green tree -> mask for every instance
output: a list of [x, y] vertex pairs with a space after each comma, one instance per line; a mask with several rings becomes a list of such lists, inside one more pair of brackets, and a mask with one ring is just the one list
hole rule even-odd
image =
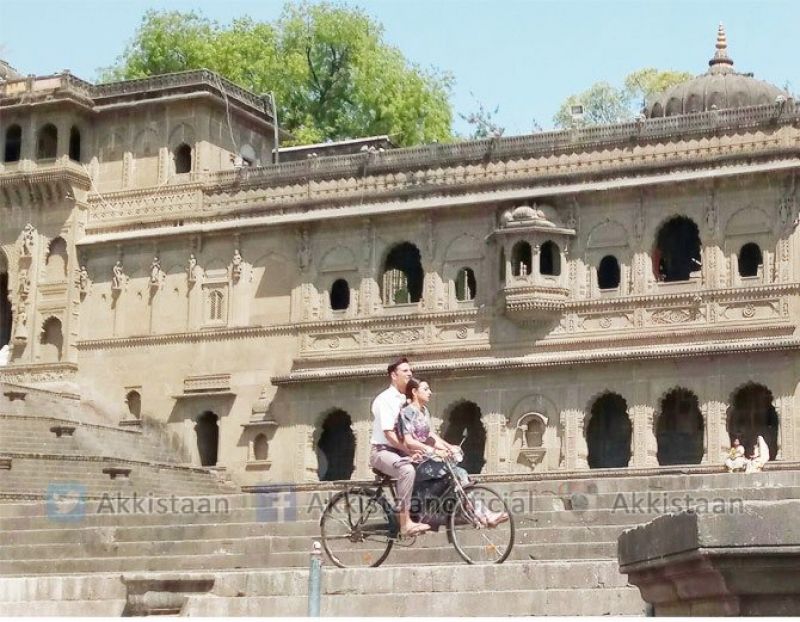
[[[624, 85], [621, 89], [606, 82], [595, 83], [585, 91], [570, 96], [563, 102], [554, 118], [554, 122], [557, 127], [566, 128], [577, 126], [614, 123], [631, 119], [643, 109], [646, 100], [672, 86], [693, 78], [692, 74], [686, 72], [662, 71], [652, 68], [646, 68], [629, 73], [624, 80]], [[572, 113], [572, 106], [583, 105], [583, 118], [575, 118]]]
[[451, 140], [452, 111], [449, 100], [452, 79], [449, 74], [434, 69], [426, 70], [409, 62], [399, 50], [383, 41], [383, 27], [359, 9], [322, 2], [318, 4], [286, 4], [280, 17], [273, 23], [256, 22], [249, 18], [238, 19], [224, 27], [194, 12], [147, 12], [133, 39], [115, 65], [103, 71], [104, 80], [131, 79], [191, 69], [208, 68], [257, 93], [275, 92], [282, 126], [293, 133], [298, 144], [387, 133], [399, 145]]

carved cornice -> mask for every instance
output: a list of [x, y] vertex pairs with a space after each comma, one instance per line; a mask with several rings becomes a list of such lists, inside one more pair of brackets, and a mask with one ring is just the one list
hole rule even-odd
[[[513, 357], [474, 358], [469, 359], [420, 362], [415, 364], [415, 370], [429, 374], [443, 373], [454, 374], [493, 371], [510, 371], [520, 369], [530, 369], [560, 367], [587, 364], [606, 364], [618, 362], [655, 361], [671, 359], [764, 352], [800, 351], [800, 339], [790, 337], [767, 340], [741, 340], [724, 342], [651, 346], [632, 348], [605, 349], [600, 351], [590, 351], [542, 353]], [[287, 375], [272, 377], [272, 384], [278, 386], [310, 382], [319, 382], [337, 380], [349, 380], [385, 376], [385, 367], [377, 365], [368, 366], [330, 367], [322, 369], [294, 371]]]
[[54, 417], [29, 415], [0, 414], [0, 419], [15, 420], [21, 420], [39, 422], [44, 422], [67, 425], [95, 430], [110, 431], [126, 435], [143, 436], [143, 431], [126, 428], [120, 428], [116, 426], [88, 423], [78, 420], [67, 419]]
[[399, 315], [385, 315], [357, 318], [305, 321], [297, 322], [294, 326], [300, 331], [306, 332], [312, 330], [333, 330], [338, 331], [372, 327], [378, 325], [382, 327], [402, 327], [411, 323], [416, 324], [428, 322], [464, 322], [476, 320], [479, 314], [478, 309], [460, 309], [460, 310], [441, 312], [428, 312], [410, 313]]
[[19, 364], [13, 363], [4, 367], [0, 367], [0, 382], [6, 383], [23, 382], [38, 382], [69, 379], [75, 376], [78, 370], [78, 366], [74, 363], [63, 362], [57, 363]]
[[171, 345], [209, 341], [244, 339], [282, 335], [290, 335], [296, 333], [296, 327], [292, 324], [281, 324], [265, 327], [240, 327], [205, 329], [191, 332], [131, 337], [126, 337], [77, 341], [78, 350], [92, 350], [118, 348], [131, 348], [145, 346]]
[[98, 456], [67, 454], [52, 454], [32, 452], [28, 453], [18, 452], [7, 452], [3, 455], [16, 459], [26, 459], [43, 460], [61, 462], [65, 461], [70, 462], [81, 462], [104, 463], [126, 464], [137, 465], [155, 469], [167, 469], [177, 471], [207, 474], [211, 474], [210, 470], [199, 467], [170, 463], [139, 460], [109, 456]]

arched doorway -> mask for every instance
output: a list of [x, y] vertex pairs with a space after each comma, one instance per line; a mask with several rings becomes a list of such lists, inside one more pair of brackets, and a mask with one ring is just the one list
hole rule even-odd
[[661, 402], [660, 413], [656, 422], [657, 456], [659, 465], [690, 464], [699, 464], [702, 460], [704, 449], [704, 424], [697, 397], [690, 391], [678, 387], [666, 394]]
[[9, 296], [8, 284], [9, 278], [7, 261], [5, 256], [0, 250], [0, 348], [10, 343], [12, 326], [12, 311]]
[[320, 436], [316, 446], [319, 452], [319, 458], [318, 476], [320, 481], [350, 480], [354, 470], [355, 446], [355, 436], [352, 429], [352, 420], [347, 412], [337, 409], [329, 413], [325, 418], [322, 424]]
[[773, 403], [773, 395], [768, 388], [760, 384], [750, 383], [736, 391], [733, 397], [728, 411], [727, 424], [727, 430], [732, 442], [734, 436], [738, 436], [748, 456], [750, 455], [759, 435], [763, 436], [770, 450], [770, 460], [774, 460], [777, 454], [779, 418]]
[[50, 317], [44, 322], [40, 336], [41, 352], [41, 361], [49, 363], [61, 361], [63, 346], [63, 337], [62, 324], [60, 320], [54, 317]]
[[620, 395], [612, 393], [606, 393], [595, 400], [586, 430], [586, 435], [588, 450], [588, 463], [590, 468], [614, 468], [627, 467], [631, 457], [631, 448], [632, 426], [627, 412], [628, 408], [626, 401]]
[[[460, 401], [450, 411], [446, 428], [443, 438], [449, 443], [462, 446], [465, 456], [464, 460], [460, 465], [470, 473], [480, 473], [485, 463], [484, 455], [486, 440], [486, 431], [481, 419], [481, 410], [475, 403], [468, 401]], [[466, 430], [466, 439], [463, 438]]]
[[393, 247], [388, 254], [385, 261], [382, 279], [382, 289], [383, 300], [385, 305], [416, 303], [420, 301], [422, 296], [424, 277], [424, 273], [421, 263], [421, 256], [417, 246], [408, 242], [403, 242]]
[[218, 457], [219, 437], [219, 418], [214, 412], [206, 411], [197, 418], [195, 428], [197, 443], [198, 454], [201, 466], [216, 466]]

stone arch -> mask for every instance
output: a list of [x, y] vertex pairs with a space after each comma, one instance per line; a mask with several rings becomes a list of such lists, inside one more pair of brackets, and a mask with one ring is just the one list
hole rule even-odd
[[354, 461], [355, 457], [356, 441], [352, 426], [352, 419], [347, 412], [336, 407], [323, 415], [321, 424], [318, 428], [318, 432], [315, 447], [318, 458], [318, 476], [320, 481], [350, 480], [355, 469]]
[[477, 294], [477, 283], [474, 271], [471, 267], [462, 267], [457, 273], [455, 279], [455, 289], [456, 299], [460, 301], [469, 301], [474, 300]]
[[63, 345], [63, 333], [61, 320], [54, 316], [50, 316], [43, 322], [40, 335], [41, 357], [42, 362], [58, 362], [62, 359]]
[[597, 272], [598, 287], [602, 290], [615, 289], [619, 287], [621, 278], [621, 271], [619, 262], [616, 256], [610, 254], [604, 256], [598, 265]]
[[319, 272], [345, 272], [357, 270], [357, 262], [352, 250], [341, 245], [337, 245], [326, 252], [320, 262]]
[[144, 157], [157, 155], [160, 144], [159, 134], [153, 128], [145, 128], [138, 133], [134, 139], [134, 154], [138, 157]]
[[704, 439], [705, 425], [698, 398], [691, 390], [681, 387], [676, 387], [665, 393], [659, 403], [659, 410], [654, 422], [654, 431], [657, 443], [657, 457], [659, 465], [690, 464], [700, 464], [704, 453]]
[[44, 159], [54, 159], [57, 157], [58, 135], [58, 131], [55, 125], [51, 123], [47, 123], [39, 129], [37, 134], [36, 151], [36, 156], [37, 160]]
[[5, 252], [0, 247], [0, 348], [10, 343], [13, 320], [12, 307], [10, 300], [8, 262]]
[[551, 240], [548, 240], [541, 245], [539, 257], [539, 271], [541, 275], [558, 276], [561, 274], [561, 252], [559, 246]]
[[386, 254], [384, 261], [381, 282], [383, 303], [387, 305], [410, 303], [417, 303], [422, 299], [424, 272], [421, 262], [421, 255], [417, 246], [409, 242], [401, 242], [391, 247]]
[[174, 151], [182, 142], [193, 148], [195, 142], [195, 132], [193, 127], [186, 123], [181, 123], [170, 131], [168, 144], [170, 151]]
[[19, 161], [21, 157], [22, 139], [22, 130], [19, 124], [14, 123], [6, 131], [4, 147], [4, 162], [10, 163]]
[[81, 162], [82, 148], [82, 136], [79, 126], [73, 125], [70, 129], [68, 151], [68, 155], [70, 159], [77, 162]]
[[607, 220], [596, 225], [589, 233], [587, 239], [587, 249], [613, 247], [623, 247], [628, 246], [629, 237], [626, 228], [620, 223], [614, 220]]
[[662, 223], [657, 231], [652, 253], [653, 271], [655, 277], [660, 281], [672, 282], [688, 280], [692, 273], [700, 269], [701, 261], [701, 246], [698, 226], [692, 219], [685, 216], [673, 216]]
[[260, 433], [254, 437], [252, 444], [252, 460], [259, 461], [267, 461], [269, 457], [269, 443], [266, 434]]
[[588, 451], [588, 463], [590, 468], [613, 468], [628, 467], [632, 454], [632, 424], [628, 411], [627, 401], [617, 393], [606, 391], [593, 400], [589, 409], [589, 416], [585, 424], [585, 434]]
[[68, 257], [66, 240], [59, 236], [50, 241], [46, 262], [45, 274], [47, 280], [52, 281], [64, 280], [67, 275]]
[[753, 242], [749, 242], [742, 245], [739, 251], [737, 261], [739, 275], [742, 277], [750, 277], [757, 276], [759, 268], [763, 266], [763, 255], [761, 249], [757, 243]]
[[196, 435], [197, 447], [200, 464], [202, 466], [216, 466], [218, 461], [219, 439], [219, 416], [215, 413], [211, 411], [205, 411], [196, 418], [196, 422], [194, 428]]
[[726, 222], [725, 229], [725, 236], [729, 237], [741, 235], [750, 235], [758, 233], [769, 233], [771, 230], [771, 220], [767, 213], [760, 208], [753, 206], [748, 206], [738, 210], [731, 215]]
[[477, 238], [468, 234], [464, 233], [457, 236], [447, 245], [444, 256], [444, 262], [459, 262], [468, 260], [479, 259], [483, 258], [482, 245]]
[[[485, 465], [486, 430], [482, 421], [482, 415], [480, 407], [474, 402], [466, 400], [459, 400], [447, 409], [445, 429], [443, 437], [447, 442], [457, 445], [462, 444], [465, 456], [462, 466], [470, 473], [480, 473]], [[467, 435], [466, 439], [462, 438], [465, 431]]]
[[511, 253], [512, 276], [523, 276], [531, 273], [532, 267], [532, 252], [531, 245], [526, 241], [520, 240], [513, 245]]
[[106, 134], [101, 142], [102, 146], [100, 150], [100, 158], [101, 162], [107, 162], [121, 160], [124, 152], [127, 147], [127, 142], [124, 136], [121, 132], [115, 130]]
[[340, 279], [335, 280], [331, 286], [329, 294], [330, 305], [332, 310], [339, 311], [348, 309], [350, 305], [350, 286], [346, 279]]
[[739, 387], [733, 391], [729, 399], [729, 406], [726, 417], [726, 428], [732, 443], [734, 436], [738, 436], [749, 457], [759, 435], [763, 436], [770, 450], [770, 461], [777, 457], [778, 447], [779, 417], [775, 407], [773, 394], [765, 385], [751, 381]]

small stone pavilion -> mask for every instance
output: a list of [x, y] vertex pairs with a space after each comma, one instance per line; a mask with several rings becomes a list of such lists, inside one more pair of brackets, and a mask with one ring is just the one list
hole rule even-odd
[[469, 471], [498, 474], [721, 463], [734, 432], [749, 446], [764, 435], [773, 461], [800, 460], [800, 236], [798, 226], [800, 159], [800, 105], [780, 89], [734, 69], [722, 28], [707, 72], [649, 101], [642, 119], [615, 125], [396, 149], [386, 136], [286, 149], [266, 101], [205, 69], [109, 84], [90, 84], [68, 73], [22, 77], [3, 64], [0, 90], [0, 346], [8, 346], [0, 381], [71, 389], [87, 401], [105, 404], [128, 426], [154, 421], [183, 443], [197, 465], [224, 467], [239, 485], [368, 477], [370, 401], [386, 385], [385, 364], [402, 353], [432, 386], [435, 424], [447, 438], [465, 442]]

